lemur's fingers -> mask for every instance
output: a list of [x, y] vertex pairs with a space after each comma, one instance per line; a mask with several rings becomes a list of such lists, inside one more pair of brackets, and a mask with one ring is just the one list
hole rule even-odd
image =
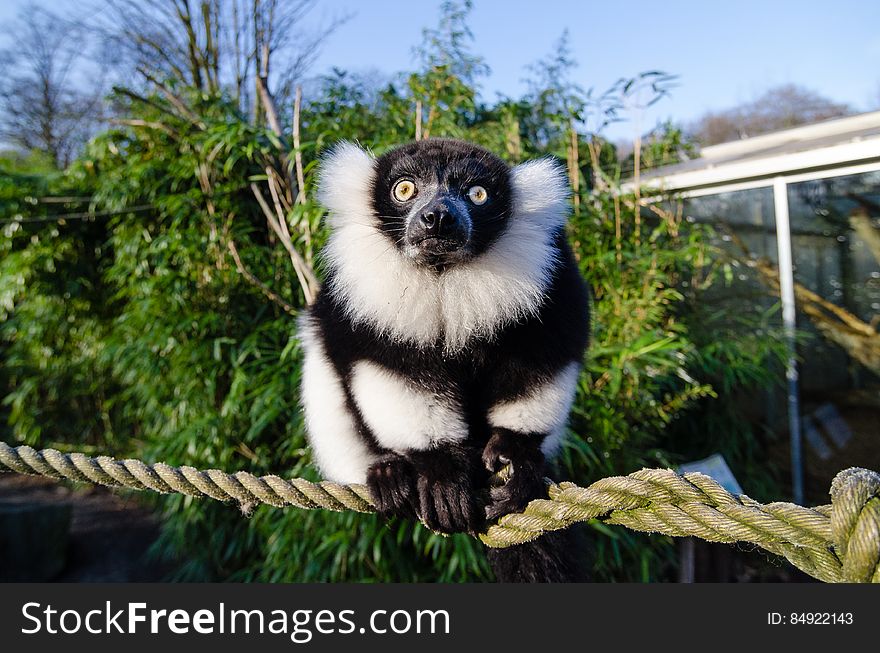
[[473, 448], [450, 446], [445, 448], [429, 449], [410, 452], [409, 457], [413, 465], [415, 477], [413, 498], [418, 516], [432, 530], [445, 533], [466, 532], [477, 532], [483, 519], [482, 512], [477, 503], [477, 489], [485, 480], [479, 466], [479, 451]]
[[497, 472], [505, 466], [509, 462], [509, 458], [501, 451], [499, 446], [500, 442], [497, 438], [493, 437], [487, 444], [482, 453], [481, 459], [486, 469], [493, 473]]
[[487, 520], [494, 520], [508, 513], [521, 511], [531, 500], [542, 496], [545, 492], [543, 476], [543, 467], [526, 462], [514, 461], [512, 474], [504, 484], [490, 489], [490, 501], [485, 510]]
[[420, 515], [425, 524], [433, 530], [444, 533], [471, 532], [478, 532], [482, 519], [478, 507], [474, 499], [475, 494], [472, 487], [463, 487], [456, 483], [436, 482], [432, 483], [425, 479], [419, 479], [419, 490], [421, 508]]
[[435, 503], [432, 496], [430, 480], [423, 476], [419, 476], [417, 481], [418, 493], [418, 516], [425, 525], [432, 530], [441, 531], [439, 521], [436, 514]]
[[475, 492], [459, 492], [458, 501], [458, 505], [467, 525], [467, 532], [475, 534], [482, 530], [484, 518], [483, 513], [480, 506], [475, 499]]
[[492, 436], [484, 447], [481, 458], [486, 469], [493, 473], [499, 471], [509, 464], [524, 460], [541, 459], [539, 447], [541, 439], [528, 434], [515, 432], [507, 429], [499, 428], [494, 430]]
[[414, 486], [415, 470], [409, 461], [405, 458], [396, 454], [391, 454], [380, 459], [369, 468], [367, 475], [367, 484], [375, 500], [378, 513], [388, 516], [393, 516], [411, 517], [415, 515], [414, 504]]
[[461, 532], [462, 528], [447, 499], [447, 495], [453, 491], [453, 487], [442, 482], [433, 482], [424, 478], [419, 478], [419, 493], [421, 509], [420, 515], [424, 523], [432, 530], [443, 533]]
[[432, 489], [432, 495], [437, 522], [442, 532], [455, 532], [461, 530], [461, 525], [457, 515], [449, 500], [450, 496], [455, 491], [454, 487], [437, 484]]
[[475, 533], [479, 528], [481, 520], [479, 508], [475, 500], [476, 493], [473, 488], [453, 487], [451, 492], [445, 497], [449, 510], [450, 515], [454, 523], [454, 527], [457, 532], [466, 532]]

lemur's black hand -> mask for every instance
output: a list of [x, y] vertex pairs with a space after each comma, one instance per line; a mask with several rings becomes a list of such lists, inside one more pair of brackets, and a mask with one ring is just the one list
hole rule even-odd
[[376, 502], [378, 511], [385, 516], [419, 517], [431, 530], [447, 533], [464, 532], [477, 533], [482, 526], [483, 516], [477, 501], [477, 493], [485, 475], [479, 469], [477, 451], [456, 446], [448, 446], [424, 451], [410, 451], [407, 455], [389, 454], [372, 465], [368, 472], [367, 482]]
[[489, 504], [485, 508], [486, 519], [494, 520], [507, 513], [521, 511], [529, 501], [546, 495], [544, 479], [544, 456], [540, 449], [541, 438], [500, 428], [494, 431], [482, 454], [483, 463], [490, 472], [497, 472], [510, 464], [512, 473], [509, 479], [502, 486], [491, 488]]
[[479, 467], [478, 450], [463, 447], [446, 445], [442, 448], [416, 452], [410, 454], [418, 473], [417, 480], [418, 509], [420, 518], [432, 530], [447, 533], [464, 532], [475, 533], [481, 530], [484, 519], [478, 500], [478, 492], [484, 481], [485, 475]]
[[415, 488], [415, 471], [409, 459], [396, 453], [389, 453], [378, 460], [367, 470], [367, 484], [374, 499], [378, 513], [386, 517], [397, 516], [409, 518], [416, 517]]

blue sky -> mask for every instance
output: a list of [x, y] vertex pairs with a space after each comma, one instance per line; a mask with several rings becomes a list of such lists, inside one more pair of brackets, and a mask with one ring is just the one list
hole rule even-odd
[[[710, 109], [721, 109], [752, 99], [770, 86], [796, 82], [862, 111], [880, 107], [880, 2], [874, 0], [838, 0], [834, 2], [751, 0], [725, 2], [668, 0], [616, 2], [585, 0], [476, 0], [471, 22], [476, 52], [483, 56], [493, 72], [484, 82], [483, 96], [491, 100], [497, 92], [515, 96], [524, 90], [525, 67], [549, 52], [565, 28], [569, 28], [573, 53], [579, 64], [575, 81], [585, 88], [605, 89], [618, 78], [653, 68], [680, 75], [678, 88], [642, 118], [645, 128], [664, 118], [687, 122]], [[413, 65], [412, 47], [420, 41], [422, 28], [437, 20], [439, 0], [321, 0], [313, 19], [352, 13], [354, 17], [329, 38], [313, 72], [318, 74], [333, 66], [354, 70], [373, 68], [389, 74]], [[0, 1], [0, 21], [7, 21], [25, 0]], [[631, 125], [614, 125], [609, 135], [617, 139], [631, 135]], [[71, 0], [42, 1], [43, 7], [67, 8], [78, 5]]]

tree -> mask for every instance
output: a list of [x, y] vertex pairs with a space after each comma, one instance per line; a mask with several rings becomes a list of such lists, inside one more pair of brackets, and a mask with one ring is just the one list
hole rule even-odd
[[582, 88], [571, 80], [577, 64], [571, 51], [569, 33], [566, 29], [556, 43], [551, 53], [527, 67], [530, 77], [526, 80], [528, 89], [528, 99], [533, 107], [533, 116], [528, 127], [531, 139], [545, 147], [551, 147], [559, 141], [567, 141], [567, 135], [571, 128], [572, 121], [580, 121], [586, 105], [586, 94]]
[[6, 32], [7, 39], [14, 39], [14, 45], [0, 52], [0, 58], [9, 72], [0, 81], [0, 134], [10, 144], [25, 151], [37, 151], [45, 154], [59, 167], [66, 166], [95, 131], [102, 113], [102, 84], [100, 80], [90, 82], [83, 73], [86, 54], [83, 50], [84, 34], [82, 28], [51, 13], [28, 6]]
[[[178, 84], [206, 93], [230, 92], [243, 110], [252, 109], [253, 118], [259, 119], [262, 114], [260, 85], [273, 87], [279, 102], [284, 102], [293, 96], [294, 87], [319, 55], [323, 41], [348, 18], [344, 16], [326, 21], [316, 29], [302, 28], [302, 22], [317, 6], [317, 0], [107, 0], [107, 11], [88, 24], [89, 29], [101, 36], [116, 68], [137, 74], [152, 85], [172, 79]], [[284, 61], [284, 67], [276, 70], [270, 64], [278, 59]]]
[[756, 99], [725, 110], [708, 112], [691, 124], [688, 130], [701, 145], [709, 145], [741, 139], [797, 126], [849, 115], [854, 111], [850, 106], [832, 101], [809, 89], [793, 84], [786, 84], [769, 89]]
[[489, 74], [489, 68], [482, 57], [471, 52], [473, 34], [468, 24], [468, 16], [472, 9], [472, 0], [444, 0], [441, 4], [437, 28], [423, 28], [422, 45], [414, 49], [414, 53], [419, 57], [425, 69], [447, 68], [450, 74], [470, 86], [475, 85], [478, 79]]

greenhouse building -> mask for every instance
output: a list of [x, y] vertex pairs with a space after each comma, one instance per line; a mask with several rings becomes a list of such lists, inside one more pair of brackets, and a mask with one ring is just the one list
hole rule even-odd
[[687, 220], [716, 224], [729, 251], [748, 264], [740, 266], [739, 283], [760, 283], [778, 295], [779, 315], [791, 344], [787, 375], [787, 393], [767, 401], [762, 410], [767, 424], [787, 438], [790, 449], [792, 490], [796, 503], [826, 490], [834, 472], [851, 465], [880, 469], [880, 315], [880, 111], [823, 122], [703, 148], [698, 158], [643, 173], [644, 185], [679, 196]]

